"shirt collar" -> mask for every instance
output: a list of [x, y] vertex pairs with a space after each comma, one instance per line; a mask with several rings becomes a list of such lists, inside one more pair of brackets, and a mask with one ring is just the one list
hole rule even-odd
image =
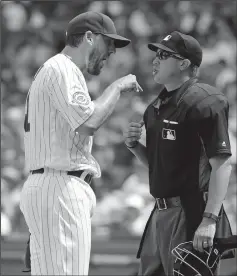
[[165, 87], [162, 91], [161, 91], [159, 95], [154, 102], [153, 105], [154, 106], [156, 105], [158, 100], [165, 101], [166, 98], [167, 100], [166, 104], [167, 103], [169, 102], [169, 104], [176, 105], [180, 98], [179, 96], [180, 96], [191, 86], [199, 80], [195, 77], [196, 78], [191, 78], [187, 81], [181, 85], [182, 86], [172, 91], [168, 92]]

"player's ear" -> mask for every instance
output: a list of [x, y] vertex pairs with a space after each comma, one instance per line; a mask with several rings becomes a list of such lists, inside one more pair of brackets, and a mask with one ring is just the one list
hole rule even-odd
[[84, 37], [87, 43], [92, 46], [93, 44], [93, 35], [91, 31], [88, 31], [86, 32]]
[[188, 68], [189, 67], [191, 63], [190, 60], [186, 59], [182, 60], [180, 62], [180, 70], [182, 71]]

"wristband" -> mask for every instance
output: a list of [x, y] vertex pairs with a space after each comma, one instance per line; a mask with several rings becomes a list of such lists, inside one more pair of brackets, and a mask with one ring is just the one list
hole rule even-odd
[[218, 222], [219, 218], [219, 217], [211, 213], [205, 212], [203, 213], [203, 217], [209, 218], [215, 221], [216, 222]]
[[137, 140], [134, 146], [128, 146], [125, 142], [126, 147], [129, 148], [135, 148], [137, 145], [138, 143]]

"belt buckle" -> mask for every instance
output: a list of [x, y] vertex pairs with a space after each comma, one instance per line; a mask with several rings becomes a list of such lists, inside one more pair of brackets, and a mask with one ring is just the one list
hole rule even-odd
[[[166, 210], [167, 208], [166, 200], [163, 198], [156, 198], [156, 201], [158, 208], [159, 211]], [[164, 207], [160, 207], [159, 199], [160, 200], [162, 200], [164, 205]]]

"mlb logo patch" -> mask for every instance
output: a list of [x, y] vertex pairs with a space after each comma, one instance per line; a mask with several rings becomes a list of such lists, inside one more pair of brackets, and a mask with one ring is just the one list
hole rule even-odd
[[172, 36], [171, 35], [167, 35], [163, 40], [167, 41], [171, 39]]
[[172, 140], [176, 140], [176, 134], [175, 130], [169, 129], [167, 129], [163, 128], [162, 133], [162, 137], [163, 139]]
[[221, 144], [222, 147], [226, 147], [227, 146], [225, 141], [224, 140]]

